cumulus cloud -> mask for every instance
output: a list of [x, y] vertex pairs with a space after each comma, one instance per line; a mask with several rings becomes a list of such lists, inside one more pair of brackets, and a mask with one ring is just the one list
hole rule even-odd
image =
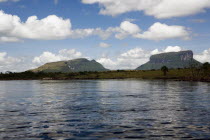
[[174, 26], [176, 25], [170, 26], [165, 24], [157, 23], [153, 24], [146, 32], [141, 33], [141, 29], [138, 25], [133, 23], [129, 21], [123, 21], [119, 27], [110, 27], [106, 29], [97, 28], [77, 29], [72, 29], [71, 19], [64, 19], [55, 15], [50, 15], [45, 18], [39, 20], [37, 16], [32, 16], [28, 18], [25, 22], [21, 21], [21, 20], [18, 16], [14, 15], [7, 14], [0, 10], [0, 42], [19, 42], [25, 39], [44, 40], [57, 40], [69, 38], [83, 38], [91, 36], [98, 36], [104, 40], [109, 38], [109, 37], [114, 35], [116, 39], [123, 39], [129, 36], [136, 38], [154, 40], [161, 40], [174, 38], [189, 39], [189, 31], [185, 27], [181, 26]]
[[12, 42], [19, 41], [22, 39], [26, 39], [47, 40], [56, 40], [68, 38], [82, 38], [95, 35], [101, 37], [102, 39], [106, 39], [111, 36], [114, 32], [118, 32], [118, 30], [120, 29], [111, 27], [104, 30], [100, 28], [75, 29], [73, 31], [70, 19], [64, 19], [55, 15], [50, 15], [45, 18], [39, 20], [37, 16], [32, 16], [27, 18], [26, 22], [21, 21], [21, 20], [18, 16], [14, 15], [7, 14], [2, 11], [0, 11], [0, 41], [3, 42]]
[[136, 48], [129, 50], [128, 51], [121, 54], [116, 58], [112, 59], [106, 56], [101, 58], [97, 59], [97, 63], [98, 62], [102, 64], [107, 68], [112, 69], [134, 69], [143, 64], [149, 61], [150, 56], [156, 54], [167, 52], [177, 52], [183, 50], [181, 47], [177, 46], [169, 46], [164, 49], [160, 50], [156, 49], [151, 51], [145, 50], [141, 48]]
[[149, 31], [146, 31], [141, 34], [140, 33], [135, 35], [133, 35], [137, 38], [152, 40], [162, 40], [176, 38], [180, 38], [184, 40], [186, 40], [190, 39], [189, 34], [189, 32], [185, 27], [181, 26], [177, 26], [173, 25], [171, 26], [157, 22], [158, 23], [154, 23], [148, 30]]
[[141, 11], [145, 13], [147, 15], [153, 16], [160, 19], [163, 18], [179, 17], [197, 14], [198, 13], [205, 12], [205, 8], [210, 8], [210, 1], [208, 0], [129, 0], [82, 0], [83, 3], [88, 4], [93, 4], [97, 3], [100, 5], [101, 11], [100, 9], [100, 14], [106, 15], [110, 15], [114, 16], [125, 13], [135, 11]]
[[22, 61], [20, 58], [16, 58], [14, 57], [8, 56], [7, 52], [0, 52], [0, 70], [1, 72], [10, 71], [16, 71], [19, 69], [17, 68], [18, 66]]
[[190, 39], [190, 31], [186, 28], [183, 26], [172, 25], [168, 25], [157, 22], [152, 25], [147, 31], [142, 32], [141, 28], [136, 24], [132, 23], [129, 21], [123, 21], [120, 26], [117, 33], [115, 35], [116, 38], [119, 39], [123, 39], [129, 36], [136, 38], [143, 39], [154, 40], [158, 41], [161, 40], [178, 38], [181, 39], [186, 40]]
[[116, 57], [118, 58], [112, 59], [107, 57], [103, 57], [99, 59], [97, 59], [97, 63], [98, 62], [102, 64], [107, 68], [112, 69], [134, 69], [138, 66], [148, 61], [151, 54], [149, 51], [144, 50], [141, 48], [133, 48], [135, 49], [127, 50], [129, 51], [123, 53], [118, 56]]
[[2, 11], [0, 11], [0, 41], [3, 42], [17, 42], [21, 40], [22, 39], [26, 39], [47, 40], [56, 40], [68, 38], [82, 38], [94, 35], [100, 36], [103, 39], [107, 39], [113, 32], [117, 32], [115, 28], [109, 28], [105, 30], [100, 29], [102, 28], [82, 29], [78, 29], [72, 30], [72, 27], [70, 19], [64, 19], [55, 15], [50, 15], [45, 18], [39, 20], [37, 16], [32, 16], [27, 18], [26, 22], [22, 22], [20, 18], [18, 16], [14, 15], [7, 14]]
[[138, 25], [135, 24], [130, 22], [131, 21], [123, 21], [120, 25], [120, 27], [118, 29], [119, 34], [118, 32], [115, 36], [117, 39], [123, 39], [128, 36], [130, 35], [132, 36], [140, 32], [141, 32], [141, 30]]
[[111, 46], [111, 45], [107, 43], [101, 42], [100, 44], [99, 42], [99, 47], [106, 48], [112, 47]]
[[75, 50], [76, 49], [72, 49], [66, 50], [68, 49], [64, 49], [60, 50], [57, 54], [55, 54], [51, 52], [43, 52], [40, 56], [34, 57], [33, 61], [32, 62], [37, 65], [42, 65], [49, 62], [53, 62], [60, 61], [69, 60], [82, 57], [82, 53]]
[[208, 49], [203, 51], [202, 53], [194, 55], [194, 58], [199, 61], [204, 63], [205, 62], [210, 62], [210, 48]]
[[5, 52], [0, 52], [0, 64], [3, 65], [8, 64], [8, 65], [12, 64], [16, 62], [20, 62], [20, 59], [17, 59], [13, 57], [7, 56], [7, 53]]
[[25, 23], [21, 24], [15, 28], [12, 34], [13, 34], [16, 36], [23, 38], [35, 39], [46, 40], [50, 40], [63, 39], [70, 35], [71, 33], [71, 23], [69, 19], [65, 19], [65, 20], [55, 15], [51, 15], [47, 17], [40, 20], [35, 16], [33, 16], [29, 17]]
[[114, 69], [117, 67], [117, 63], [113, 60], [111, 58], [105, 57], [103, 57], [96, 60], [96, 61], [100, 63], [105, 67], [113, 70]]
[[[3, 36], [9, 38], [14, 37], [12, 38], [17, 38], [17, 42], [20, 38], [31, 39], [48, 40], [57, 39], [61, 39], [65, 38], [71, 34], [71, 23], [69, 19], [63, 19], [55, 15], [51, 15], [47, 17], [40, 20], [35, 16], [32, 16], [27, 19], [26, 22], [22, 22], [18, 16], [17, 16], [6, 14], [2, 11], [0, 11], [0, 25], [1, 23], [0, 30], [0, 34], [1, 38]], [[11, 40], [14, 41], [14, 40], [15, 39]]]

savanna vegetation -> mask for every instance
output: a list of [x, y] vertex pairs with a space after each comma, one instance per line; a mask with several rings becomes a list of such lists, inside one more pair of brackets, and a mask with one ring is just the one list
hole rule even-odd
[[194, 66], [191, 67], [186, 69], [169, 69], [166, 67], [162, 67], [162, 69], [160, 70], [120, 70], [101, 72], [89, 72], [61, 73], [55, 72], [57, 73], [33, 72], [29, 71], [17, 73], [9, 72], [4, 73], [0, 73], [0, 80], [61, 80], [82, 79], [126, 79], [130, 78], [145, 79], [173, 79], [180, 80], [201, 81], [209, 81], [210, 83], [210, 64], [208, 63], [204, 63], [203, 65], [198, 67]]

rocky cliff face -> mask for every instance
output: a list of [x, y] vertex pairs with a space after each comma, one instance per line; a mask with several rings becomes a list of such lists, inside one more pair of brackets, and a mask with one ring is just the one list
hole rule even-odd
[[193, 52], [189, 50], [190, 51], [173, 52], [165, 53], [154, 55], [150, 57], [150, 61], [147, 63], [137, 68], [137, 70], [144, 70], [159, 69], [163, 66], [167, 66], [169, 68], [187, 68], [192, 64], [200, 65], [201, 64], [197, 61], [193, 59]]
[[169, 63], [175, 61], [189, 61], [193, 59], [193, 52], [191, 51], [184, 51], [180, 52], [175, 52], [165, 53], [154, 55], [150, 57], [150, 62], [155, 64], [158, 63]]

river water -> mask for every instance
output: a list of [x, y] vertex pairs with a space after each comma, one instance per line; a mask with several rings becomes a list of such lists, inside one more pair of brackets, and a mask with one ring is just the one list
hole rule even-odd
[[0, 81], [0, 140], [23, 140], [50, 139], [61, 140], [70, 139], [68, 140], [79, 139], [91, 140], [102, 139], [114, 140], [121, 139], [164, 139], [168, 140], [179, 139], [210, 139], [210, 83], [190, 82], [183, 82], [156, 80], [86, 80], [64, 81], [50, 81]]

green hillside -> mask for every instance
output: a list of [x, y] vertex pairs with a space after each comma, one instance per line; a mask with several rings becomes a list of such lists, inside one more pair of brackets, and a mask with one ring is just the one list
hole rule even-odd
[[79, 58], [81, 59], [76, 59], [67, 61], [63, 61], [48, 63], [35, 69], [31, 70], [33, 72], [61, 72], [65, 73], [72, 72], [76, 72], [93, 71], [107, 71], [109, 70], [105, 68], [99, 63], [94, 60], [90, 61], [84, 58]]

